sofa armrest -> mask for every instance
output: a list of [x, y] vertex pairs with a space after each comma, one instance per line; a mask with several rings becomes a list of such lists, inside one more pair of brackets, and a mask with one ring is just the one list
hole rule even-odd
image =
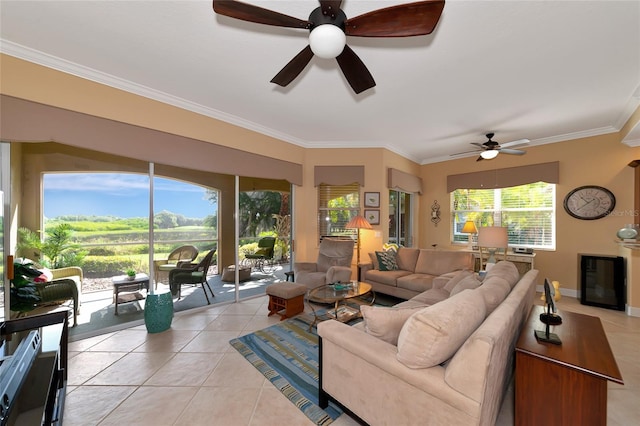
[[[317, 328], [318, 334], [322, 339], [323, 352], [320, 357], [339, 357], [333, 360], [323, 359], [322, 364], [326, 366], [335, 363], [343, 366], [356, 365], [370, 365], [381, 373], [368, 372], [375, 377], [379, 380], [388, 375], [407, 383], [438, 399], [442, 400], [449, 404], [469, 410], [473, 402], [446, 384], [444, 379], [445, 367], [438, 365], [430, 368], [414, 369], [407, 367], [396, 359], [397, 347], [354, 327], [332, 320], [327, 320], [318, 324]], [[350, 381], [357, 384], [358, 378], [346, 376], [343, 383], [326, 383], [323, 376], [323, 388], [330, 393], [332, 388], [351, 386], [346, 382]], [[340, 375], [332, 375], [338, 380], [342, 380]], [[386, 384], [381, 382], [379, 386], [384, 388]]]
[[370, 270], [374, 269], [374, 265], [371, 263], [361, 263], [358, 265], [360, 272], [360, 276], [363, 277], [365, 276], [366, 272], [368, 272]]
[[347, 282], [351, 282], [351, 276], [352, 272], [351, 268], [342, 266], [332, 266], [327, 270], [326, 277], [326, 283]]

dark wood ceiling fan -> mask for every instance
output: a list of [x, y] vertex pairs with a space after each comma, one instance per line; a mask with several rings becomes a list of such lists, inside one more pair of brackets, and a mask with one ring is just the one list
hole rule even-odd
[[372, 11], [349, 19], [341, 9], [342, 0], [319, 0], [320, 6], [312, 11], [307, 21], [236, 0], [213, 0], [213, 10], [218, 14], [242, 20], [261, 24], [284, 27], [306, 29], [310, 31], [310, 43], [291, 60], [270, 82], [284, 87], [292, 82], [303, 70], [315, 55], [325, 58], [335, 57], [345, 77], [356, 94], [375, 86], [375, 81], [365, 65], [352, 49], [346, 43], [346, 36], [371, 37], [402, 37], [426, 35], [433, 31], [438, 22], [445, 4], [445, 0], [430, 0], [393, 6]]

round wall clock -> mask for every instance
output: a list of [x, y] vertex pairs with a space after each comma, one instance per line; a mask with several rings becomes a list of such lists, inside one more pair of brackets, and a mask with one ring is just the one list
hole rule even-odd
[[595, 220], [606, 216], [612, 212], [615, 206], [616, 200], [612, 192], [605, 188], [593, 185], [588, 185], [576, 188], [569, 192], [564, 199], [564, 207], [568, 214], [576, 218], [584, 220]]

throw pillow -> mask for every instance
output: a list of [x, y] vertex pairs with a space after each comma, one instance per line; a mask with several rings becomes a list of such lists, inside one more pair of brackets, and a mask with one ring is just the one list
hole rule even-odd
[[450, 297], [464, 290], [468, 289], [472, 290], [479, 287], [481, 284], [479, 280], [473, 274], [468, 276], [462, 280], [452, 289], [450, 293]]
[[369, 306], [365, 305], [361, 306], [361, 311], [364, 321], [365, 331], [369, 334], [396, 346], [400, 332], [407, 319], [413, 314], [425, 308], [421, 303], [420, 306], [403, 308], [395, 307], [391, 307]]
[[396, 259], [396, 253], [393, 251], [376, 251], [376, 255], [379, 265], [380, 271], [389, 271], [398, 270], [398, 265]]
[[383, 244], [383, 250], [385, 251], [389, 251], [391, 250], [397, 253], [399, 246], [398, 244], [394, 243], [387, 243]]
[[376, 254], [374, 253], [369, 253], [370, 261], [371, 259], [372, 266], [374, 270], [379, 270], [379, 265]]
[[407, 320], [401, 330], [398, 340], [397, 360], [410, 368], [426, 368], [438, 365], [452, 357], [459, 348], [484, 320], [486, 311], [484, 300], [473, 291], [464, 291], [454, 298], [450, 298], [415, 313]]

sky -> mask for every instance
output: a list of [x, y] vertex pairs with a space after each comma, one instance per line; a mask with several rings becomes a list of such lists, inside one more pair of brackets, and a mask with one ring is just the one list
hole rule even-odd
[[[92, 173], [61, 173], [59, 174], [45, 174], [44, 179], [44, 216], [49, 219], [64, 215], [81, 215], [114, 216], [122, 218], [139, 217], [148, 217], [149, 205], [148, 176], [136, 174]], [[154, 214], [164, 210], [191, 218], [202, 218], [215, 212], [215, 206], [205, 198], [205, 188], [195, 185], [163, 178], [154, 177]]]

